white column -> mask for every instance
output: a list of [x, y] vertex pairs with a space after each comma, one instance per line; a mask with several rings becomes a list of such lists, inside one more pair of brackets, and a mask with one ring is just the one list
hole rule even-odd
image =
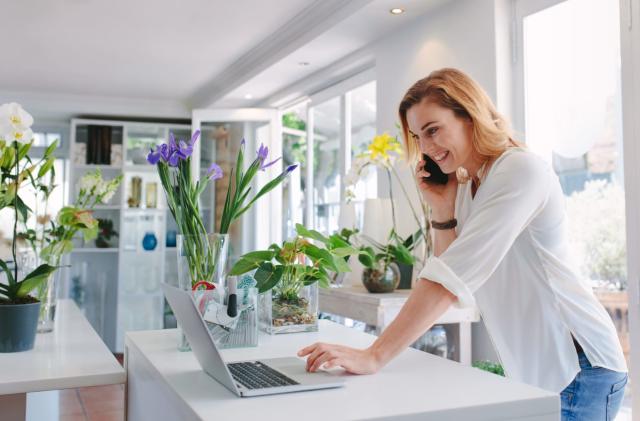
[[307, 106], [307, 140], [306, 161], [307, 161], [305, 177], [305, 183], [306, 187], [305, 192], [305, 226], [309, 228], [315, 228], [314, 217], [313, 199], [314, 181], [313, 167], [314, 157], [314, 115], [312, 107]]
[[339, 154], [339, 162], [341, 178], [340, 179], [340, 202], [344, 204], [345, 198], [344, 179], [351, 165], [351, 93], [348, 92], [340, 97], [341, 129], [341, 138]]

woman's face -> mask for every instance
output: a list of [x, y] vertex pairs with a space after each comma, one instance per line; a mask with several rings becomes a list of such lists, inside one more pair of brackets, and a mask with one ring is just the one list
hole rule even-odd
[[409, 128], [409, 135], [417, 144], [420, 152], [429, 156], [435, 161], [443, 172], [448, 174], [453, 173], [461, 166], [469, 170], [473, 167], [472, 147], [473, 127], [472, 122], [466, 119], [457, 117], [452, 110], [443, 107], [426, 99], [407, 110], [407, 120]]

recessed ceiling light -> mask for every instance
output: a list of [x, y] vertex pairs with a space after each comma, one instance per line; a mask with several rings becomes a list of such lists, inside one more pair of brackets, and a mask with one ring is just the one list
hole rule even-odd
[[390, 13], [396, 15], [397, 15], [401, 14], [405, 12], [405, 10], [401, 8], [392, 8], [391, 10], [390, 8]]
[[251, 94], [245, 94], [244, 98], [247, 99], [252, 99], [253, 97], [253, 95]]
[[306, 61], [302, 61], [297, 64], [300, 66], [309, 66], [310, 64], [310, 62]]

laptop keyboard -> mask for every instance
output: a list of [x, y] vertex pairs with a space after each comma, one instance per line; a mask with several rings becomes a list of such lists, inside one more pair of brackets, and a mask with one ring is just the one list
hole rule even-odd
[[239, 363], [229, 363], [227, 365], [234, 379], [249, 389], [256, 389], [296, 385], [299, 383], [266, 365], [259, 362], [243, 362]]

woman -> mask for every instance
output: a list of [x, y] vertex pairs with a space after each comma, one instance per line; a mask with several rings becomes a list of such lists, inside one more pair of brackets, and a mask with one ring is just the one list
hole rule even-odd
[[431, 207], [434, 232], [434, 256], [428, 260], [408, 300], [395, 320], [368, 349], [352, 349], [345, 346], [317, 343], [301, 350], [298, 355], [307, 357], [308, 371], [339, 366], [354, 374], [375, 373], [417, 339], [451, 306], [477, 306], [508, 377], [561, 394], [562, 419], [593, 420], [613, 419], [621, 404], [627, 379], [625, 360], [612, 321], [587, 284], [580, 279], [570, 263], [563, 195], [558, 179], [548, 164], [522, 147], [510, 137], [505, 120], [498, 114], [486, 93], [468, 76], [456, 69], [442, 69], [415, 83], [406, 93], [398, 108], [409, 158], [425, 153], [450, 177], [445, 185], [431, 184], [422, 159], [416, 165], [416, 174], [424, 199]]

